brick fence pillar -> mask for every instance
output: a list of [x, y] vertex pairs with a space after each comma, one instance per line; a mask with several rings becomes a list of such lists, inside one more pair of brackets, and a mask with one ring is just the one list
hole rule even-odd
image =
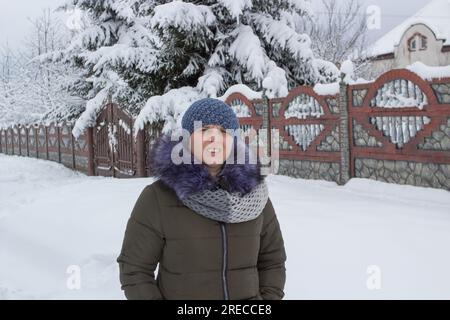
[[[262, 147], [264, 151], [263, 154], [264, 159], [261, 159], [261, 169], [263, 175], [267, 175], [270, 173], [272, 164], [270, 159], [271, 155], [271, 138], [270, 131], [271, 127], [270, 122], [270, 102], [268, 96], [266, 95], [266, 91], [264, 88], [262, 98], [263, 98], [262, 109], [262, 130], [257, 134], [259, 135], [258, 140], [258, 145]], [[258, 146], [258, 152], [260, 152], [260, 148]], [[261, 153], [258, 154], [261, 156]]]
[[341, 153], [340, 170], [340, 174], [338, 184], [343, 185], [349, 181], [350, 177], [350, 160], [349, 125], [349, 119], [348, 104], [349, 100], [348, 93], [348, 86], [344, 79], [345, 74], [341, 75], [339, 98], [340, 122], [339, 129], [340, 147]]

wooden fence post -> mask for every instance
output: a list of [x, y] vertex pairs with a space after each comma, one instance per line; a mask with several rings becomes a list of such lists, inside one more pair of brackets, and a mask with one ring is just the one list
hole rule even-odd
[[14, 130], [15, 129], [18, 127], [15, 125], [13, 125], [13, 146], [14, 150], [13, 148], [13, 154], [17, 155], [17, 148], [14, 143], [14, 142], [16, 139], [16, 130]]
[[86, 137], [88, 152], [88, 174], [89, 176], [93, 176], [95, 175], [94, 152], [93, 132], [93, 127], [89, 127], [86, 131]]
[[5, 147], [6, 145], [5, 152], [7, 154], [9, 154], [8, 143], [8, 129], [5, 129]]
[[14, 126], [11, 126], [10, 130], [11, 142], [11, 154], [14, 155], [15, 153], [15, 148], [16, 150], [14, 143], [15, 136], [14, 135]]
[[39, 158], [39, 130], [40, 132], [39, 127], [35, 128], [37, 127], [33, 125], [34, 131], [35, 144], [36, 152], [36, 158]]
[[26, 143], [27, 157], [29, 157], [29, 130], [28, 126], [25, 127], [26, 139]]
[[22, 154], [21, 141], [22, 143], [21, 138], [21, 125], [19, 125], [17, 126], [18, 138], [18, 148], [19, 146], [18, 155], [20, 155], [21, 157]]
[[58, 158], [58, 162], [60, 163], [62, 162], [61, 155], [61, 135], [60, 128], [59, 124], [55, 124], [57, 131], [57, 142]]
[[145, 166], [145, 130], [139, 130], [137, 134], [136, 144], [136, 158], [137, 164], [136, 162], [137, 168], [137, 176], [140, 177], [146, 177]]
[[48, 130], [47, 126], [44, 125], [45, 131], [44, 129], [45, 135], [45, 140], [46, 154], [46, 158], [48, 161], [49, 157], [48, 142]]
[[77, 170], [76, 165], [75, 147], [75, 141], [74, 137], [72, 133], [73, 126], [69, 124], [66, 123], [67, 129], [68, 127], [68, 132], [70, 133], [71, 141], [71, 145], [72, 159], [72, 163], [73, 169]]

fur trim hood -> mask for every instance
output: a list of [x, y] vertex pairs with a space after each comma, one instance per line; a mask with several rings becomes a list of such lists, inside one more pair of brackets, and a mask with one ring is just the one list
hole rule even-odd
[[[156, 141], [148, 155], [148, 162], [150, 166], [151, 175], [159, 179], [166, 185], [175, 191], [179, 199], [185, 199], [192, 194], [208, 190], [213, 190], [217, 185], [231, 193], [238, 192], [242, 194], [246, 194], [253, 190], [256, 186], [264, 180], [265, 176], [261, 174], [261, 167], [259, 161], [255, 164], [249, 163], [250, 151], [247, 145], [236, 138], [234, 140], [234, 163], [225, 163], [221, 171], [217, 176], [216, 179], [210, 175], [206, 165], [202, 164], [193, 163], [193, 155], [191, 155], [191, 163], [186, 163], [176, 164], [172, 161], [171, 156], [173, 148], [181, 142], [176, 141], [172, 141], [170, 135], [163, 135]], [[244, 164], [237, 164], [238, 148], [245, 148], [246, 160]]]

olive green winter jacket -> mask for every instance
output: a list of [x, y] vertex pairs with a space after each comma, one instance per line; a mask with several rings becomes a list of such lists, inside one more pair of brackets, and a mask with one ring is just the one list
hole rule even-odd
[[[192, 211], [181, 202], [173, 191], [159, 180], [144, 189], [136, 202], [127, 225], [122, 250], [118, 260], [120, 267], [120, 280], [127, 299], [227, 299], [282, 299], [284, 295], [286, 254], [279, 224], [270, 199], [260, 216], [253, 220], [241, 223], [227, 224], [206, 218]], [[158, 275], [155, 280], [154, 272], [159, 262]]]

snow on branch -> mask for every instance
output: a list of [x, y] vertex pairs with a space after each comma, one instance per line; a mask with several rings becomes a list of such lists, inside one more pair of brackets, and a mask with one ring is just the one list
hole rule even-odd
[[203, 5], [197, 5], [180, 1], [173, 1], [168, 3], [156, 6], [154, 9], [154, 14], [151, 20], [151, 26], [154, 27], [166, 28], [171, 27], [181, 28], [183, 30], [190, 30], [212, 25], [216, 22], [216, 18], [210, 7]]
[[74, 125], [74, 128], [72, 129], [72, 133], [75, 138], [77, 138], [82, 135], [86, 128], [91, 127], [95, 125], [97, 116], [99, 112], [103, 106], [108, 97], [110, 86], [107, 86], [101, 90], [91, 99], [87, 101], [85, 110], [77, 120]]
[[270, 60], [261, 44], [260, 40], [254, 33], [251, 27], [246, 25], [240, 24], [233, 32], [236, 37], [229, 49], [230, 55], [236, 58], [241, 65], [245, 66], [251, 77], [257, 81], [259, 86], [261, 86], [267, 90], [267, 96], [270, 98], [286, 95], [288, 91], [288, 86], [285, 72], [282, 68], [278, 67], [274, 61]]
[[84, 52], [79, 55], [85, 59], [85, 63], [93, 64], [93, 71], [106, 69], [107, 71], [110, 66], [114, 67], [120, 65], [128, 68], [133, 67], [139, 70], [146, 71], [156, 65], [157, 61], [156, 55], [152, 53], [151, 48], [131, 47], [125, 44], [116, 44], [112, 46], [102, 47], [93, 52]]
[[73, 40], [67, 50], [73, 50], [79, 47], [88, 47], [92, 45], [110, 45], [112, 40], [110, 35], [115, 33], [117, 29], [117, 24], [110, 22], [104, 22], [101, 26], [95, 25], [90, 26], [84, 30]]
[[250, 0], [219, 0], [218, 2], [227, 9], [230, 13], [232, 17], [236, 19], [239, 24], [239, 18], [245, 9], [251, 9], [252, 7], [252, 1]]
[[218, 92], [224, 88], [225, 84], [223, 78], [223, 74], [227, 73], [226, 69], [219, 67], [207, 67], [204, 72], [204, 73], [198, 80], [197, 89], [201, 92], [206, 94], [210, 97], [216, 97]]
[[307, 0], [288, 0], [288, 1], [293, 7], [301, 12], [306, 14], [310, 16], [314, 16], [314, 11], [311, 5], [311, 1]]
[[133, 21], [134, 20], [136, 16], [134, 12], [133, 13], [132, 5], [135, 4], [139, 4], [138, 1], [134, 0], [119, 0], [117, 1], [113, 1], [109, 4], [111, 5], [111, 9], [115, 11], [118, 17], [123, 19], [129, 23]]
[[353, 78], [355, 77], [354, 65], [352, 61], [350, 60], [345, 60], [342, 64], [340, 70], [341, 75], [344, 77], [343, 80], [345, 83], [349, 84], [353, 82]]
[[163, 133], [169, 133], [177, 128], [181, 127], [181, 118], [184, 113], [191, 103], [204, 97], [197, 89], [189, 86], [173, 89], [162, 95], [156, 95], [151, 97], [146, 103], [134, 123], [134, 135], [136, 135], [139, 130], [143, 130], [146, 123], [155, 123], [160, 121], [164, 121]]
[[120, 95], [125, 93], [132, 96], [135, 92], [130, 92], [128, 84], [123, 80], [119, 74], [111, 70], [103, 72], [101, 77], [97, 77], [93, 76], [85, 80], [92, 83], [93, 88], [90, 93], [91, 99], [87, 100], [86, 107], [82, 114], [77, 120], [71, 133], [77, 138], [83, 133], [86, 128], [94, 126], [99, 113], [109, 97], [114, 100]]
[[308, 35], [298, 33], [284, 22], [277, 20], [266, 14], [260, 14], [254, 13], [249, 15], [252, 19], [257, 29], [262, 33], [265, 40], [272, 45], [276, 45], [284, 50], [288, 50], [293, 55], [296, 60], [307, 60], [313, 58], [313, 53], [311, 49], [311, 41]]
[[286, 76], [286, 72], [281, 68], [276, 65], [274, 61], [269, 61], [268, 66], [268, 71], [266, 76], [263, 81], [262, 86], [266, 89], [266, 93], [267, 97], [271, 99], [273, 98], [287, 96], [288, 94], [288, 84]]
[[226, 62], [226, 53], [227, 49], [224, 44], [221, 40], [217, 45], [213, 53], [210, 57], [207, 64], [211, 67], [218, 66], [224, 66]]
[[229, 52], [232, 57], [236, 58], [239, 63], [247, 69], [251, 77], [259, 83], [262, 81], [265, 73], [266, 63], [267, 57], [259, 39], [253, 32], [253, 30], [249, 26], [241, 24], [233, 31], [233, 36], [237, 37], [230, 46]]
[[316, 58], [315, 57], [312, 61], [312, 67], [315, 69], [319, 76], [319, 83], [329, 83], [338, 81], [339, 76], [340, 72], [336, 65], [333, 63], [322, 59]]

